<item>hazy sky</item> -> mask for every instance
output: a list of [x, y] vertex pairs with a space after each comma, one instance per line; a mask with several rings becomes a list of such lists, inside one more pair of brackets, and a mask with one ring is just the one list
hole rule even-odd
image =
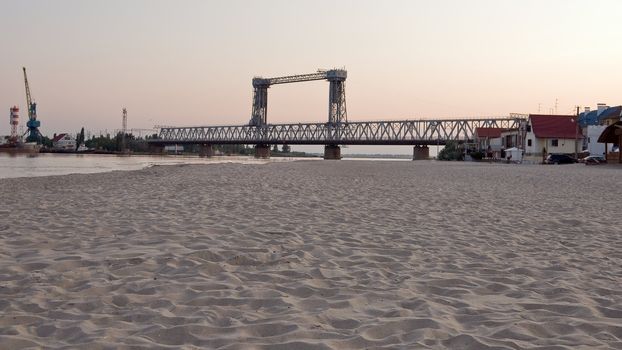
[[[21, 66], [26, 66], [44, 135], [82, 128], [93, 130], [120, 128], [122, 106], [128, 109], [128, 125], [132, 128], [148, 128], [156, 124], [183, 125], [246, 124], [251, 114], [252, 76], [275, 76], [313, 72], [319, 68], [344, 67], [349, 71], [346, 85], [348, 120], [456, 117], [526, 113], [550, 112], [558, 98], [558, 113], [570, 113], [575, 105], [592, 106], [601, 101], [613, 105], [622, 103], [622, 28], [620, 24], [622, 1], [541, 1], [486, 1], [182, 1], [56, 1], [1, 0], [0, 43], [3, 51], [0, 60], [0, 107], [5, 108], [6, 122], [0, 122], [0, 134], [8, 134], [9, 106], [26, 106]], [[268, 122], [327, 121], [328, 82], [319, 81], [270, 87]]]

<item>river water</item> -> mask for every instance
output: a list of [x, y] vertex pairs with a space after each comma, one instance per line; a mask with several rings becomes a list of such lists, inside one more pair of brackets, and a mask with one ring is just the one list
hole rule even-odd
[[263, 160], [242, 156], [234, 156], [207, 158], [201, 158], [194, 156], [131, 156], [84, 154], [53, 154], [45, 153], [33, 155], [11, 155], [4, 153], [0, 153], [0, 178], [33, 177], [39, 176], [60, 175], [79, 173], [86, 174], [122, 170], [136, 170], [155, 165], [196, 164], [237, 163], [260, 164], [278, 161], [290, 161], [297, 158], [273, 158], [269, 160]]
[[[157, 156], [143, 155], [139, 156], [92, 154], [65, 154], [43, 153], [32, 155], [10, 155], [6, 153], [0, 153], [0, 178], [34, 177], [41, 176], [96, 173], [112, 171], [137, 170], [156, 165], [195, 164], [211, 164], [228, 163], [251, 164], [264, 164], [272, 162], [277, 162], [301, 160], [311, 160], [318, 161], [322, 159], [310, 157], [301, 158], [273, 157], [267, 160], [263, 159], [257, 159], [251, 156], [224, 156], [209, 158], [200, 158], [196, 156], [171, 155]], [[343, 160], [355, 161], [360, 160], [387, 161], [409, 161], [409, 159], [391, 158], [369, 158], [363, 157], [349, 158], [345, 154]]]

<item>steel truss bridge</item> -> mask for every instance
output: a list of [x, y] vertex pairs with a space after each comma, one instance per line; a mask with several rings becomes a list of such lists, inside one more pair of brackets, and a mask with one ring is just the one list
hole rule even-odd
[[[247, 125], [229, 126], [161, 127], [158, 138], [148, 140], [152, 147], [162, 149], [165, 145], [180, 144], [201, 144], [203, 155], [213, 155], [212, 144], [255, 144], [256, 157], [269, 157], [270, 150], [269, 145], [278, 144], [302, 144], [325, 145], [325, 159], [337, 159], [341, 158], [339, 145], [416, 145], [414, 158], [425, 158], [427, 153], [427, 145], [445, 145], [448, 141], [469, 142], [474, 140], [476, 127], [485, 127], [511, 129], [518, 129], [527, 116], [523, 115], [511, 115], [507, 117], [498, 117], [466, 119], [416, 120], [381, 121], [348, 121], [346, 109], [345, 84], [347, 73], [344, 69], [319, 70], [315, 73], [269, 78], [255, 77], [252, 81], [254, 91], [251, 118]], [[311, 81], [328, 80], [329, 86], [328, 121], [324, 123], [269, 124], [267, 120], [268, 90], [272, 85]], [[425, 147], [422, 154], [418, 147]]]
[[174, 127], [164, 127], [160, 129], [159, 138], [149, 141], [155, 144], [271, 144], [350, 145], [444, 145], [447, 141], [468, 142], [474, 141], [475, 129], [479, 127], [486, 127], [510, 129], [518, 129], [523, 118], [517, 117], [492, 117], [491, 118], [465, 119], [380, 121], [337, 123], [339, 124], [323, 123], [267, 124], [259, 127], [250, 125], [234, 126]]

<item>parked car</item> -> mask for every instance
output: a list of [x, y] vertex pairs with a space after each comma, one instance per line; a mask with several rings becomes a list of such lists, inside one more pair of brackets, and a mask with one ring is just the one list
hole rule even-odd
[[592, 165], [605, 164], [608, 162], [607, 161], [603, 156], [591, 155], [593, 156], [589, 156], [582, 159], [582, 162], [586, 164], [587, 165]]
[[573, 157], [563, 154], [549, 154], [545, 160], [545, 164], [569, 164], [576, 163], [576, 161]]

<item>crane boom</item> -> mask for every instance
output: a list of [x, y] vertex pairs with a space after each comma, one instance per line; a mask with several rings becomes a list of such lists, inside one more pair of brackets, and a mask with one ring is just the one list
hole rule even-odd
[[31, 108], [32, 102], [31, 95], [29, 87], [29, 85], [27, 77], [26, 69], [27, 68], [23, 67], [23, 71], [25, 84], [26, 97], [27, 101], [28, 113], [29, 120], [33, 120], [33, 116]]

